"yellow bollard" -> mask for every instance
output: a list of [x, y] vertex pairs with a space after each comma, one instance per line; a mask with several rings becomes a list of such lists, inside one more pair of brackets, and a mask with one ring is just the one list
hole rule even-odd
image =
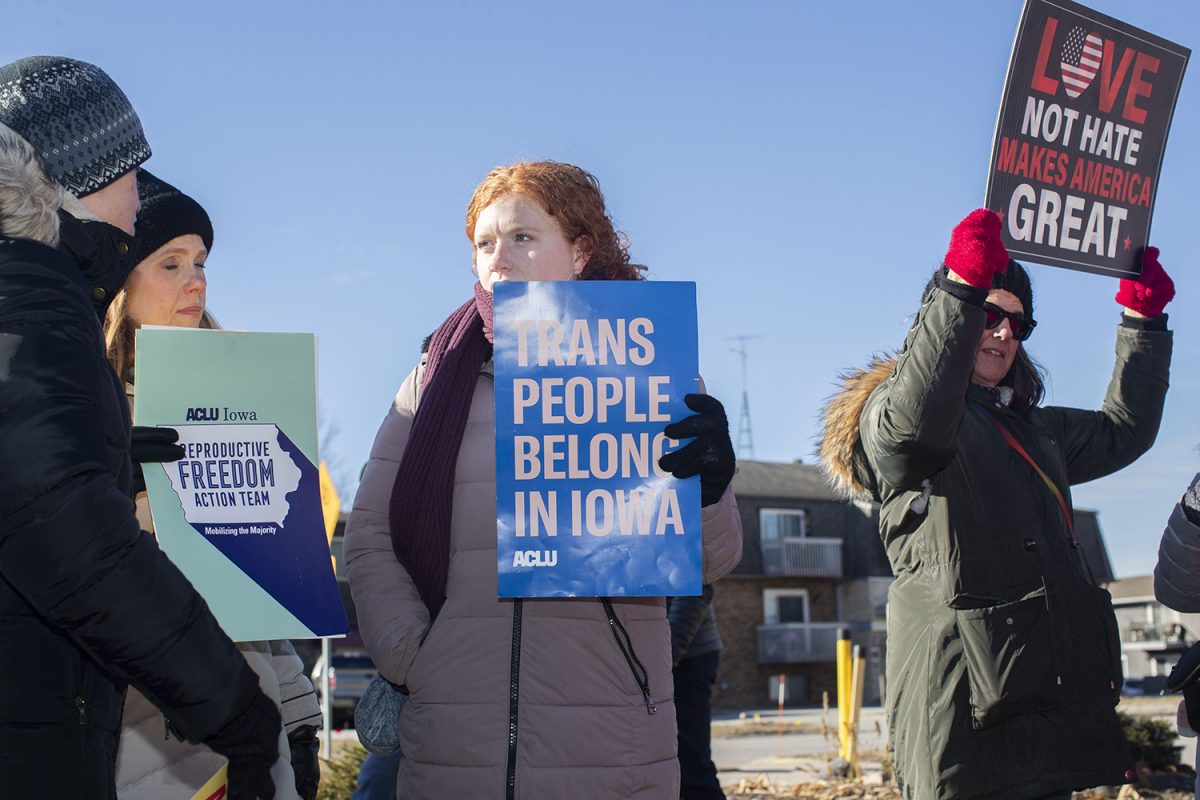
[[836, 653], [837, 690], [839, 754], [844, 758], [849, 758], [849, 736], [850, 710], [852, 691], [852, 668], [850, 635], [848, 629], [839, 629], [839, 636]]
[[851, 692], [848, 751], [847, 759], [851, 766], [850, 776], [854, 778], [862, 777], [858, 767], [858, 753], [859, 731], [865, 674], [865, 658], [859, 656], [860, 648], [856, 645], [853, 649], [853, 665], [851, 687]]

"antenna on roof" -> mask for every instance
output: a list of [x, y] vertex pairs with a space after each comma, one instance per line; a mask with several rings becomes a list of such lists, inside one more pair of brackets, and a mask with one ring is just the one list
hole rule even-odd
[[741, 357], [742, 377], [742, 395], [737, 437], [736, 450], [738, 458], [745, 458], [754, 459], [754, 449], [750, 413], [748, 391], [748, 362], [749, 354], [747, 342], [753, 339], [764, 338], [760, 335], [739, 335], [727, 338], [738, 340], [738, 346], [730, 349]]

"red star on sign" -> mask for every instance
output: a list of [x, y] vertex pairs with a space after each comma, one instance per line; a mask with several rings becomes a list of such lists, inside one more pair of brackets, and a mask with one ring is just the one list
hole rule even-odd
[[1125, 250], [1129, 250], [1131, 246], [1131, 238], [1127, 235], [1123, 242]]

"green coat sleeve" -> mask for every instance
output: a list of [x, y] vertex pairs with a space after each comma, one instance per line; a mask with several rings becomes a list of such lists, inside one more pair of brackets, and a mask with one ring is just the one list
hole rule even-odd
[[1094, 411], [1057, 407], [1044, 408], [1045, 418], [1064, 455], [1071, 485], [1083, 483], [1112, 473], [1130, 464], [1153, 445], [1159, 428], [1167, 390], [1173, 335], [1168, 331], [1138, 330], [1122, 326], [1118, 328], [1114, 369], [1101, 409]]
[[946, 466], [953, 457], [955, 442], [965, 407], [967, 390], [985, 320], [985, 311], [938, 288], [920, 309], [899, 355], [894, 375], [875, 389], [860, 418], [860, 429], [864, 450], [874, 470], [885, 483], [897, 489], [914, 489], [926, 478]]

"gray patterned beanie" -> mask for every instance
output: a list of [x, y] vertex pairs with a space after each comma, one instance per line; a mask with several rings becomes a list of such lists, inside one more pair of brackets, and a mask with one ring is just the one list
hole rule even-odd
[[94, 65], [62, 57], [36, 56], [18, 60], [0, 68], [0, 121], [19, 134], [35, 147], [53, 177], [77, 198], [92, 194], [116, 180], [148, 159], [151, 153], [139, 119], [126, 96], [107, 74]]

